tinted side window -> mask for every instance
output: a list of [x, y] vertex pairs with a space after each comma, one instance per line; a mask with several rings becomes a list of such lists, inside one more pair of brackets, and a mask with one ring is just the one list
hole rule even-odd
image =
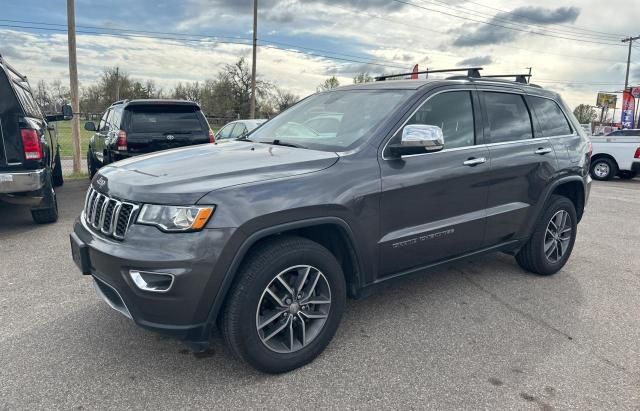
[[123, 110], [121, 109], [123, 108], [113, 109], [113, 114], [110, 120], [110, 128], [113, 130], [117, 130], [121, 128], [121, 123]]
[[529, 100], [538, 118], [542, 132], [542, 136], [546, 137], [572, 134], [573, 131], [564, 114], [555, 101], [549, 99], [537, 97], [529, 97]]
[[493, 143], [522, 140], [533, 138], [531, 118], [529, 112], [522, 96], [517, 94], [490, 92], [484, 92], [484, 98], [490, 131], [489, 143]]
[[434, 125], [440, 127], [443, 132], [445, 148], [452, 148], [470, 146], [475, 144], [475, 133], [473, 109], [470, 91], [452, 91], [436, 95], [423, 104], [413, 116], [409, 120], [406, 124], [417, 124]]
[[107, 123], [107, 119], [109, 115], [111, 110], [107, 110], [104, 114], [101, 119], [98, 127], [98, 131], [102, 131], [104, 130]]

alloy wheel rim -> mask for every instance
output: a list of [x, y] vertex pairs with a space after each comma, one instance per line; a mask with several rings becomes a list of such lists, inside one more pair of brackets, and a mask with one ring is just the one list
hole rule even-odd
[[609, 173], [609, 165], [603, 162], [599, 162], [594, 168], [594, 172], [598, 177], [602, 178], [608, 175]]
[[568, 212], [564, 210], [558, 210], [553, 216], [549, 222], [546, 229], [544, 239], [544, 252], [547, 259], [552, 263], [556, 263], [561, 260], [568, 250], [572, 235], [572, 225], [571, 218]]
[[329, 284], [324, 274], [318, 269], [309, 265], [297, 265], [288, 268], [276, 275], [267, 286], [260, 297], [256, 312], [256, 328], [261, 342], [270, 350], [279, 353], [292, 353], [300, 350], [310, 344], [321, 332], [327, 321], [331, 305], [331, 292]]

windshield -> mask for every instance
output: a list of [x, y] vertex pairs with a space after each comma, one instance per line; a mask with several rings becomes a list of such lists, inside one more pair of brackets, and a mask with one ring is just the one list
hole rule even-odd
[[314, 95], [306, 99], [264, 124], [250, 135], [249, 140], [257, 142], [297, 146], [307, 148], [328, 151], [346, 151], [353, 148], [373, 130], [411, 93], [407, 90], [338, 90]]

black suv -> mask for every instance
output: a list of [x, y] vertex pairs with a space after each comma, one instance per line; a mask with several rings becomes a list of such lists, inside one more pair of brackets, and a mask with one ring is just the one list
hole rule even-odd
[[26, 78], [0, 56], [0, 200], [30, 206], [33, 219], [36, 223], [52, 223], [58, 220], [58, 212], [56, 196], [54, 188], [63, 184], [63, 176], [57, 135], [54, 128], [48, 122], [71, 119], [73, 114], [70, 105], [63, 106], [63, 113], [45, 116], [34, 99], [31, 88]]
[[97, 127], [94, 122], [88, 122], [84, 125], [86, 130], [95, 132], [90, 141], [87, 153], [88, 176], [92, 177], [99, 168], [110, 163], [136, 155], [191, 145], [215, 142], [214, 134], [210, 129], [207, 121], [198, 104], [194, 102], [181, 100], [154, 99], [142, 99], [140, 100], [123, 100], [114, 103], [105, 111]]
[[[217, 323], [232, 351], [251, 365], [266, 372], [285, 372], [310, 362], [328, 345], [340, 322], [347, 295], [356, 298], [388, 280], [415, 273], [465, 257], [498, 250], [514, 255], [521, 268], [542, 275], [553, 275], [565, 265], [571, 253], [590, 188], [590, 147], [577, 120], [557, 94], [532, 85], [504, 80], [467, 76], [444, 80], [385, 81], [342, 87], [310, 96], [258, 128], [246, 138], [224, 144], [177, 150], [120, 162], [99, 171], [87, 193], [85, 207], [71, 234], [73, 257], [84, 274], [92, 276], [95, 287], [108, 304], [143, 327], [173, 333], [202, 350]], [[307, 121], [327, 113], [336, 118], [335, 127], [316, 131]]]

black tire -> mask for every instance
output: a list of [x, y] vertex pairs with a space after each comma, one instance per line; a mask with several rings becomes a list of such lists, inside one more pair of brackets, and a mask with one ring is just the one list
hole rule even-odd
[[626, 170], [622, 171], [619, 171], [618, 175], [620, 179], [627, 180], [629, 180], [635, 178], [637, 175], [637, 173], [632, 171]]
[[593, 160], [591, 164], [590, 173], [593, 179], [601, 181], [605, 181], [610, 180], [618, 173], [618, 169], [617, 165], [614, 160], [604, 157], [606, 158], [600, 158]]
[[[219, 325], [229, 348], [236, 356], [262, 372], [271, 373], [280, 373], [289, 371], [307, 364], [315, 359], [327, 346], [338, 328], [346, 302], [346, 286], [343, 272], [335, 257], [325, 248], [317, 243], [301, 237], [287, 236], [272, 240], [268, 240], [256, 246], [250, 253], [242, 265], [227, 298]], [[330, 289], [330, 304], [326, 319], [316, 335], [305, 345], [293, 352], [285, 353], [273, 351], [262, 341], [257, 328], [258, 310], [266, 291], [280, 272], [301, 265], [308, 265], [317, 268], [324, 276]]]
[[91, 153], [91, 149], [90, 148], [87, 152], [87, 168], [90, 181], [96, 173], [97, 171], [93, 157]]
[[52, 182], [54, 187], [59, 187], [63, 185], [64, 183], [62, 168], [60, 155], [59, 150], [57, 150], [56, 155], [54, 162], [54, 168], [52, 172]]
[[41, 206], [31, 210], [32, 217], [35, 223], [40, 224], [47, 224], [56, 222], [58, 219], [58, 211], [57, 198], [51, 179], [51, 172], [48, 173], [47, 181], [43, 189], [44, 193], [44, 197]]
[[[553, 195], [549, 201], [545, 211], [541, 215], [537, 222], [532, 235], [524, 246], [519, 251], [516, 255], [516, 260], [521, 267], [527, 271], [541, 275], [551, 275], [557, 273], [567, 262], [571, 254], [575, 242], [577, 231], [577, 215], [574, 205], [571, 200], [563, 196]], [[562, 256], [553, 261], [545, 254], [545, 243], [549, 243], [547, 229], [550, 225], [551, 220], [561, 211], [567, 212], [569, 220], [567, 226], [571, 228], [570, 237], [567, 244], [561, 247], [556, 242], [556, 247], [563, 250]]]

